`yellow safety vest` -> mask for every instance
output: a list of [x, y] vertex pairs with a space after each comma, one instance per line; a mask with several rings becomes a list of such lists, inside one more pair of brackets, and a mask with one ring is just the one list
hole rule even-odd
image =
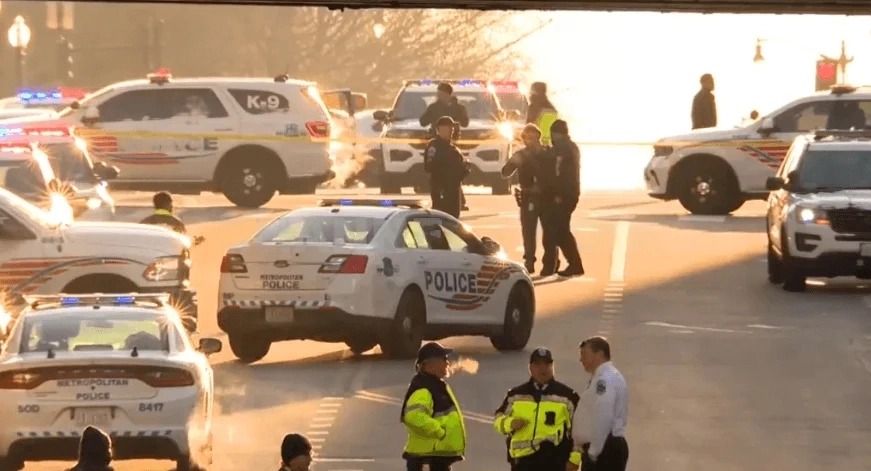
[[428, 378], [423, 377], [421, 382], [413, 380], [408, 398], [405, 403], [402, 413], [402, 421], [405, 425], [408, 433], [408, 438], [404, 451], [403, 457], [455, 457], [461, 460], [465, 453], [466, 435], [462, 414], [451, 388], [445, 384], [446, 395], [439, 392], [439, 388], [425, 384], [434, 381], [441, 381], [434, 377]]
[[[501, 434], [509, 436], [509, 456], [514, 460], [532, 455], [538, 451], [543, 443], [549, 442], [558, 447], [565, 440], [572, 440], [571, 431], [573, 414], [580, 398], [577, 393], [567, 386], [555, 381], [550, 382], [543, 391], [539, 391], [534, 383], [531, 381], [509, 391], [497, 412], [494, 422], [494, 429]], [[511, 426], [512, 420], [520, 418], [526, 421], [528, 425], [512, 433]], [[570, 462], [580, 466], [581, 456], [579, 451], [572, 450], [568, 457]], [[555, 419], [551, 425], [546, 424], [548, 412], [555, 414]]]
[[559, 119], [559, 116], [556, 110], [549, 108], [541, 110], [536, 124], [539, 128], [541, 132], [541, 143], [547, 146], [551, 145], [551, 127], [555, 121]]

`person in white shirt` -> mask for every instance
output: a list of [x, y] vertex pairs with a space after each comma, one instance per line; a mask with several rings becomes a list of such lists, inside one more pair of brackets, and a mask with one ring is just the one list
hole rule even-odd
[[590, 382], [581, 395], [579, 410], [582, 415], [575, 423], [573, 430], [574, 442], [582, 451], [581, 471], [626, 471], [629, 452], [625, 435], [628, 411], [628, 388], [624, 378], [611, 361], [611, 350], [609, 342], [603, 337], [596, 336], [587, 339], [580, 343], [580, 360], [586, 371], [592, 375]]

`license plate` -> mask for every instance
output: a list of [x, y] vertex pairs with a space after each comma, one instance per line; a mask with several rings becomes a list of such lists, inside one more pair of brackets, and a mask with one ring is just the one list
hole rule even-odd
[[860, 255], [863, 257], [871, 257], [871, 244], [861, 244], [860, 249]]
[[112, 408], [79, 408], [75, 410], [75, 418], [77, 426], [82, 427], [88, 426], [105, 427], [109, 426], [111, 424], [112, 416]]
[[279, 307], [266, 307], [265, 314], [265, 320], [270, 323], [291, 323], [294, 319], [294, 308], [290, 307], [281, 306]]

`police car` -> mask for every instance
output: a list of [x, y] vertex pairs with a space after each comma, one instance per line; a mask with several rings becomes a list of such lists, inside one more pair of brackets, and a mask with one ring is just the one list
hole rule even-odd
[[69, 106], [75, 101], [84, 99], [90, 92], [83, 89], [64, 87], [59, 88], [48, 90], [32, 90], [30, 89], [22, 90], [14, 97], [0, 99], [0, 110], [35, 109], [60, 111]]
[[75, 222], [67, 224], [59, 218], [31, 204], [5, 189], [0, 188], [0, 283], [9, 303], [19, 299], [21, 295], [64, 293], [77, 294], [112, 291], [116, 292], [171, 293], [174, 304], [184, 311], [185, 315], [196, 318], [196, 291], [190, 288], [190, 239], [165, 228], [147, 225], [103, 222]]
[[786, 291], [804, 291], [807, 277], [825, 277], [850, 276], [871, 280], [871, 131], [819, 131], [814, 135], [797, 138], [776, 176], [768, 178], [767, 186], [772, 192], [768, 202], [767, 232], [768, 236], [768, 278], [772, 284], [781, 284]]
[[385, 124], [379, 153], [375, 152], [376, 160], [381, 161], [381, 194], [400, 193], [402, 187], [414, 187], [417, 192], [425, 192], [429, 178], [423, 167], [424, 153], [429, 135], [429, 126], [420, 126], [419, 120], [429, 105], [435, 101], [438, 83], [449, 83], [454, 87], [453, 96], [466, 107], [470, 119], [469, 126], [460, 130], [460, 137], [456, 144], [471, 165], [472, 173], [464, 180], [465, 184], [490, 186], [495, 194], [507, 194], [510, 188], [508, 182], [501, 177], [501, 168], [510, 156], [513, 133], [510, 126], [503, 125], [506, 114], [501, 106], [497, 95], [487, 82], [478, 80], [406, 80], [390, 111], [379, 110], [372, 114], [376, 119]]
[[439, 211], [425, 209], [425, 203], [418, 200], [323, 200], [319, 207], [294, 210], [274, 220], [248, 241], [229, 250], [220, 267], [218, 327], [228, 334], [231, 351], [243, 362], [254, 362], [266, 356], [273, 342], [300, 339], [345, 343], [358, 355], [378, 345], [387, 356], [401, 358], [414, 356], [423, 340], [462, 335], [488, 336], [498, 350], [520, 350], [526, 346], [533, 326], [535, 310], [533, 283], [523, 266], [507, 259], [498, 244], [488, 238], [479, 238], [456, 219]]
[[9, 128], [0, 126], [0, 182], [5, 188], [59, 216], [64, 206], [69, 206], [70, 218], [98, 221], [109, 221], [114, 219], [115, 203], [108, 191], [107, 182], [118, 176], [118, 169], [99, 162], [95, 163], [91, 160], [85, 142], [72, 136], [69, 127], [29, 127]]
[[746, 200], [764, 200], [769, 196], [765, 186], [767, 178], [773, 176], [781, 164], [792, 142], [797, 136], [819, 129], [865, 129], [871, 110], [871, 88], [839, 85], [828, 91], [801, 98], [782, 107], [753, 123], [736, 129], [700, 129], [687, 134], [665, 138], [654, 144], [654, 154], [643, 173], [650, 197], [666, 200], [679, 200], [683, 207], [693, 214], [727, 214], [740, 208]]
[[329, 148], [331, 120], [314, 84], [281, 76], [271, 79], [249, 78], [174, 78], [164, 69], [143, 79], [112, 84], [74, 103], [58, 114], [60, 123], [78, 125], [77, 135], [87, 139], [94, 157], [120, 169], [120, 175], [112, 188], [147, 191], [166, 190], [184, 194], [197, 194], [203, 191], [221, 192], [236, 206], [255, 208], [266, 204], [276, 194], [312, 194], [319, 184], [333, 177]]
[[184, 331], [177, 312], [168, 306], [166, 295], [149, 296], [129, 295], [56, 296], [28, 297], [28, 307], [15, 322], [0, 355], [0, 413], [4, 418], [0, 433], [0, 470], [20, 470], [26, 461], [76, 460], [80, 432], [87, 426], [95, 426], [112, 435], [114, 459], [153, 459], [174, 460], [181, 471], [209, 465], [211, 452], [214, 376], [206, 356], [220, 351], [222, 346], [218, 339], [201, 338], [195, 348]]

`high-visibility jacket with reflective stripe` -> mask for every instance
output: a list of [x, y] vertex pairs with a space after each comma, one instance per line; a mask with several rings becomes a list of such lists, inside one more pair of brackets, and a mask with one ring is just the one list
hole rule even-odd
[[408, 433], [408, 438], [404, 451], [403, 457], [451, 457], [460, 460], [464, 457], [466, 440], [464, 423], [458, 403], [450, 387], [439, 379], [425, 374], [419, 374], [412, 381], [403, 407], [402, 418]]
[[547, 108], [542, 110], [538, 117], [536, 124], [539, 128], [541, 132], [541, 143], [548, 146], [552, 144], [550, 129], [554, 122], [560, 118], [557, 111], [551, 108]]
[[[573, 441], [571, 433], [573, 415], [580, 399], [579, 395], [571, 388], [554, 380], [548, 383], [541, 389], [532, 380], [508, 391], [502, 404], [496, 412], [493, 428], [501, 434], [509, 436], [508, 447], [509, 456], [513, 461], [538, 453], [543, 443], [549, 442], [556, 447], [547, 449], [560, 453], [564, 453], [565, 459], [576, 465], [580, 464], [580, 452], [573, 451]], [[514, 419], [522, 419], [527, 422], [526, 426], [513, 432], [511, 425]], [[553, 421], [547, 419], [549, 415], [553, 415]]]

